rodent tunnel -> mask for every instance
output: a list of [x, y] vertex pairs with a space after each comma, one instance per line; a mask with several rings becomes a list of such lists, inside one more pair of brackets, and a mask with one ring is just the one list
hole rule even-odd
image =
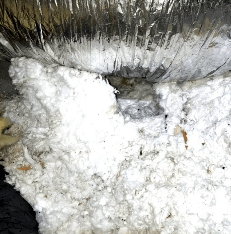
[[230, 57], [231, 53], [230, 22], [230, 1], [220, 0], [39, 0], [1, 0], [0, 5], [0, 65], [1, 118], [0, 151], [1, 163], [9, 175], [1, 179], [0, 200], [3, 208], [0, 212], [0, 233], [7, 233], [65, 233], [191, 233], [231, 233], [231, 199], [230, 192], [231, 170], [230, 149], [231, 128], [230, 108], [231, 94]]

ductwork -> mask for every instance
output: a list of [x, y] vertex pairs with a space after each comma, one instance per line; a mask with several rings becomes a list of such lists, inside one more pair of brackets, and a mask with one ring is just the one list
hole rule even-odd
[[193, 80], [212, 75], [220, 75], [230, 70], [231, 63], [230, 58], [231, 52], [230, 13], [230, 1], [215, 0], [211, 1], [205, 0], [111, 0], [36, 0], [2, 0], [0, 4], [0, 30], [2, 37], [0, 45], [1, 57], [8, 61], [13, 57], [23, 56], [35, 58], [45, 63], [57, 63], [67, 66], [95, 72], [105, 75], [114, 75], [126, 77], [136, 77], [143, 78], [150, 82], [177, 81]]

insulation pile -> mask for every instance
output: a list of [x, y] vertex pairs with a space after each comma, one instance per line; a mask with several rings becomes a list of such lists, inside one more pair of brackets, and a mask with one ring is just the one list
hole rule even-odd
[[[45, 65], [33, 59], [14, 58], [9, 73], [22, 96], [7, 103], [4, 116], [23, 127], [23, 134], [22, 138], [23, 152], [17, 163], [4, 165], [9, 174], [6, 181], [13, 185], [32, 206], [36, 212], [40, 230], [43, 234], [60, 233], [145, 233], [227, 233], [231, 233], [231, 197], [230, 193], [231, 177], [230, 143], [231, 131], [230, 105], [231, 99], [231, 77], [229, 73], [215, 79], [209, 78], [194, 82], [157, 84], [144, 86], [136, 85], [133, 90], [125, 95], [120, 94], [109, 84], [107, 80], [96, 74], [56, 65]], [[27, 167], [24, 171], [17, 169]], [[35, 157], [37, 151], [42, 152]]]

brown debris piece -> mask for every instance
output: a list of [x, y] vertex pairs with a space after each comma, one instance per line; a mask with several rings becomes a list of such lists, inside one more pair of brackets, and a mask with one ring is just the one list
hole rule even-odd
[[187, 135], [185, 131], [183, 129], [182, 133], [184, 138], [185, 144], [187, 143], [187, 136], [185, 135]]
[[30, 170], [32, 168], [30, 166], [26, 167], [25, 165], [24, 167], [18, 168], [16, 169], [21, 170]]

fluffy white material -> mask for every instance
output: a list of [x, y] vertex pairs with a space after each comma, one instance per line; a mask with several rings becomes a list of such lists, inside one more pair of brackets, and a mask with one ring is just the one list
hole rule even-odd
[[[116, 233], [166, 233], [231, 233], [231, 197], [230, 193], [231, 179], [230, 141], [231, 133], [230, 105], [231, 78], [219, 77], [196, 82], [187, 82], [180, 86], [175, 83], [155, 84], [147, 93], [148, 97], [137, 103], [142, 111], [150, 102], [150, 92], [159, 97], [159, 103], [164, 112], [157, 116], [145, 112], [141, 115], [135, 115], [137, 108], [136, 102], [123, 99], [119, 100], [119, 109], [115, 95], [115, 91], [106, 80], [94, 73], [83, 72], [62, 66], [44, 66], [35, 60], [23, 58], [12, 59], [10, 74], [23, 96], [21, 100], [14, 100], [9, 103], [4, 116], [20, 124], [24, 123], [24, 135], [22, 141], [25, 146], [44, 152], [39, 160], [44, 162], [44, 168], [32, 166], [27, 172], [18, 171], [14, 165], [5, 168], [10, 174], [7, 178], [8, 182], [14, 185], [29, 202], [37, 213], [40, 231], [45, 234], [58, 233]], [[38, 163], [37, 157], [32, 160]], [[120, 109], [126, 118], [121, 114]]]

